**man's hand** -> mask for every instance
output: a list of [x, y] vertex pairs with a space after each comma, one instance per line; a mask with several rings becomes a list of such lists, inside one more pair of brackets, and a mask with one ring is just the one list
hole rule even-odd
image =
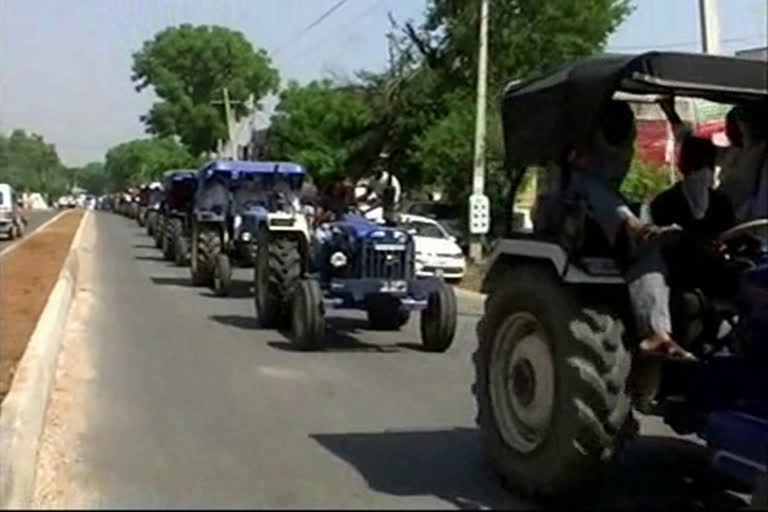
[[651, 224], [646, 224], [634, 218], [627, 221], [627, 229], [631, 237], [642, 242], [648, 242], [657, 239], [670, 233], [680, 232], [682, 228], [675, 224], [667, 226], [659, 226]]

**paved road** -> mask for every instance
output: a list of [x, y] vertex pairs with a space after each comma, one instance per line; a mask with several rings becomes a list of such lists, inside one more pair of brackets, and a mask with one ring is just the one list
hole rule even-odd
[[[66, 399], [66, 409], [80, 411], [76, 455], [68, 441], [60, 449], [69, 462], [67, 471], [82, 489], [78, 507], [196, 507], [487, 508], [520, 507], [526, 502], [504, 490], [486, 463], [474, 424], [470, 358], [481, 301], [461, 297], [457, 341], [448, 353], [440, 355], [422, 353], [414, 347], [419, 338], [416, 321], [399, 333], [364, 332], [362, 315], [335, 313], [329, 349], [319, 353], [294, 353], [281, 333], [257, 328], [246, 281], [252, 272], [238, 269], [236, 277], [243, 280], [235, 298], [215, 298], [208, 290], [190, 287], [187, 270], [165, 263], [133, 221], [105, 213], [95, 213], [96, 240], [89, 251], [96, 263], [92, 281], [80, 286], [89, 297], [88, 312], [68, 334], [84, 346], [90, 369], [76, 379], [75, 396]], [[654, 436], [642, 440], [621, 465], [601, 499], [611, 503], [689, 504], [704, 491], [696, 486], [702, 473], [701, 450], [690, 442]], [[714, 486], [709, 485], [705, 502], [722, 506], [734, 503]], [[657, 435], [666, 431], [657, 423], [644, 421], [643, 432]]]
[[[54, 216], [58, 211], [53, 209], [51, 210], [31, 210], [26, 213], [28, 224], [26, 228], [26, 233], [30, 233], [36, 228]], [[17, 240], [10, 241], [3, 236], [0, 240], [0, 252], [8, 246], [16, 242]]]

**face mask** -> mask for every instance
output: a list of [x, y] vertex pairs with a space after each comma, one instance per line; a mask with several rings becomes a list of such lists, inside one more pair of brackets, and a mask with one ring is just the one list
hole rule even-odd
[[689, 205], [693, 217], [698, 220], [702, 219], [705, 215], [708, 209], [709, 205], [710, 190], [714, 184], [714, 171], [708, 167], [688, 174], [684, 178], [682, 184], [683, 191]]

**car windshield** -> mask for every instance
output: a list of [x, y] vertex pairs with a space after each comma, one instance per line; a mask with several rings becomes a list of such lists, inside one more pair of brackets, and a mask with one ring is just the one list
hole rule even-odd
[[423, 237], [438, 238], [447, 238], [447, 234], [441, 229], [439, 225], [432, 223], [421, 221], [411, 221], [406, 224], [407, 228], [414, 231], [412, 234]]

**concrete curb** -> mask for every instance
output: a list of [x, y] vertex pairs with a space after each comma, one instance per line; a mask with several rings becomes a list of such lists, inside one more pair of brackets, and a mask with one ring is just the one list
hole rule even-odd
[[28, 240], [40, 231], [61, 217], [65, 213], [69, 210], [65, 210], [58, 213], [48, 220], [30, 232], [25, 234], [23, 237], [16, 242], [0, 251], [0, 257], [4, 256], [8, 254]]
[[60, 346], [67, 317], [75, 295], [79, 270], [78, 249], [83, 232], [90, 219], [90, 212], [86, 211], [74, 236], [66, 259], [18, 366], [8, 394], [0, 406], [0, 509], [19, 509], [28, 508], [33, 492], [38, 450], [48, 404], [54, 382]]

